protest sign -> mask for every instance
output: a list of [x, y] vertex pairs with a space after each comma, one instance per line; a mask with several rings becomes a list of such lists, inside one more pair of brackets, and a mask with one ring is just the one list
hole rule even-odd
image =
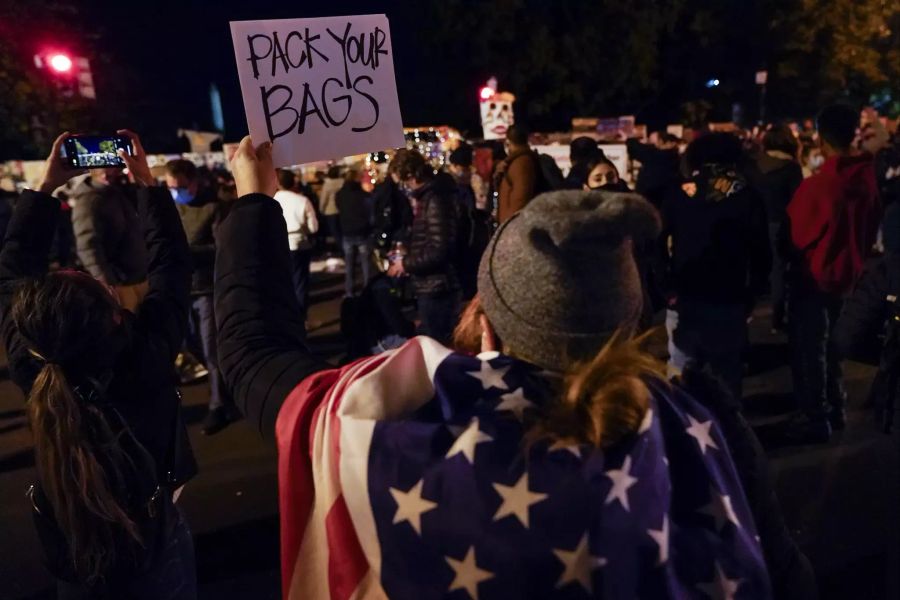
[[484, 139], [505, 139], [508, 128], [514, 124], [513, 102], [515, 101], [515, 96], [507, 92], [500, 92], [486, 99], [482, 99], [480, 103], [480, 110]]
[[271, 139], [275, 166], [285, 166], [341, 157], [405, 145], [396, 88], [388, 21], [385, 15], [231, 22], [231, 30], [248, 127], [255, 145]]

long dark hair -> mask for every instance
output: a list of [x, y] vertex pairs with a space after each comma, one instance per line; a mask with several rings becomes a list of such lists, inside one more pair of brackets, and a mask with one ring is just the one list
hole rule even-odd
[[52, 508], [57, 523], [67, 542], [71, 560], [80, 579], [89, 583], [102, 579], [116, 559], [116, 541], [124, 535], [140, 543], [138, 528], [115, 491], [123, 481], [121, 469], [127, 459], [116, 442], [116, 435], [99, 407], [85, 400], [79, 386], [109, 368], [111, 339], [116, 326], [117, 303], [101, 284], [86, 276], [74, 273], [55, 273], [38, 280], [24, 283], [15, 296], [12, 308], [13, 321], [32, 353], [43, 365], [28, 395], [27, 412], [34, 439], [37, 465], [43, 490]]

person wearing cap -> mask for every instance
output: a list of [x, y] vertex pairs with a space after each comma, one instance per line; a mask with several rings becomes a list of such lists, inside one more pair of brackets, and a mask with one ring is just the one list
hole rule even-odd
[[[685, 383], [665, 381], [664, 368], [633, 339], [644, 297], [631, 247], [659, 234], [659, 218], [652, 206], [636, 195], [573, 191], [543, 194], [499, 227], [483, 258], [479, 274], [479, 298], [469, 305], [456, 334], [458, 344], [480, 354], [451, 350], [428, 338], [415, 338], [396, 350], [335, 369], [311, 356], [302, 343], [302, 326], [290, 288], [289, 264], [277, 207], [270, 198], [271, 150], [268, 143], [254, 149], [248, 136], [232, 162], [241, 197], [225, 224], [217, 262], [217, 313], [222, 320], [221, 348], [227, 380], [248, 418], [266, 438], [277, 433], [281, 506], [282, 580], [285, 599], [327, 597], [332, 592], [362, 598], [470, 597], [475, 598], [548, 597], [562, 593], [593, 597], [692, 597], [696, 593], [773, 597], [764, 554], [791, 565], [797, 549], [778, 555], [786, 533], [763, 470], [746, 481], [734, 461], [761, 460], [762, 452], [732, 403], [712, 410], [692, 395]], [[728, 394], [707, 385], [705, 396], [722, 399]], [[767, 526], [757, 537], [757, 518]], [[752, 509], [744, 490], [757, 501]]]

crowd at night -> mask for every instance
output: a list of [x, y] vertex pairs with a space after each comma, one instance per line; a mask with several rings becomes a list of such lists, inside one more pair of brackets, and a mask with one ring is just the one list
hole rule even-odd
[[0, 475], [0, 599], [393, 598], [534, 598], [889, 599], [900, 593], [900, 462], [896, 424], [900, 385], [900, 9], [883, 2], [667, 2], [658, 7], [583, 1], [336, 2], [334, 6], [186, 2], [143, 7], [98, 1], [40, 0], [27, 7], [0, 4]]

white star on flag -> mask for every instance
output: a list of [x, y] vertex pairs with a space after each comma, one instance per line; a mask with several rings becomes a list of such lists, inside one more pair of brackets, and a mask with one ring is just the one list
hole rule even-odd
[[713, 581], [701, 584], [696, 586], [714, 600], [734, 600], [737, 591], [741, 583], [740, 579], [730, 580], [725, 574], [720, 564], [716, 561], [715, 566], [716, 573]]
[[587, 533], [584, 533], [574, 551], [559, 550], [555, 549], [553, 551], [556, 556], [563, 564], [565, 568], [556, 586], [557, 590], [572, 582], [578, 582], [591, 596], [593, 592], [592, 575], [593, 569], [607, 565], [607, 559], [591, 555], [589, 551]]
[[508, 385], [504, 382], [503, 378], [510, 369], [509, 366], [499, 369], [493, 369], [487, 361], [481, 361], [479, 372], [467, 372], [467, 375], [479, 379], [484, 390], [488, 390], [493, 387], [503, 390], [509, 390]]
[[470, 547], [463, 560], [457, 560], [450, 557], [445, 557], [445, 559], [454, 571], [455, 577], [448, 591], [451, 592], [457, 589], [465, 589], [470, 597], [475, 600], [478, 600], [478, 586], [480, 582], [493, 578], [494, 574], [490, 572], [477, 568], [474, 547]]
[[397, 504], [397, 510], [393, 520], [393, 524], [397, 524], [403, 521], [408, 521], [417, 534], [421, 535], [421, 514], [437, 507], [437, 503], [422, 498], [422, 494], [423, 480], [419, 480], [408, 492], [404, 492], [398, 489], [390, 488], [389, 490], [393, 498]]
[[643, 418], [637, 433], [639, 435], [644, 433], [650, 430], [653, 418], [653, 412], [652, 408], [648, 407]]
[[523, 388], [520, 388], [510, 393], [505, 394], [501, 396], [501, 402], [495, 408], [496, 411], [511, 411], [519, 421], [523, 421], [525, 409], [535, 409], [535, 405], [525, 397]]
[[547, 448], [547, 453], [558, 451], [567, 451], [572, 453], [576, 457], [580, 459], [582, 457], [580, 448], [578, 445], [574, 444], [571, 445], [567, 444], [561, 440], [557, 440]]
[[446, 454], [446, 458], [450, 458], [457, 454], [462, 453], [470, 463], [474, 463], [475, 446], [480, 443], [488, 442], [493, 440], [493, 438], [479, 430], [479, 422], [477, 418], [473, 418], [467, 428], [459, 436]]
[[718, 450], [718, 447], [712, 438], [710, 429], [712, 425], [712, 421], [707, 421], [702, 423], [694, 419], [691, 415], [687, 415], [691, 425], [686, 430], [687, 433], [696, 439], [700, 447], [702, 454], [705, 454], [707, 446]]
[[631, 456], [626, 456], [621, 469], [607, 471], [606, 476], [610, 478], [613, 484], [604, 504], [609, 504], [616, 500], [620, 502], [626, 511], [630, 511], [629, 501], [627, 493], [630, 487], [636, 484], [639, 479], [630, 475], [631, 463]]
[[656, 542], [659, 547], [659, 556], [657, 566], [662, 565], [668, 561], [669, 545], [669, 522], [667, 516], [664, 514], [662, 529], [658, 530], [648, 529], [647, 532], [650, 536]]
[[512, 487], [500, 484], [493, 484], [496, 491], [502, 498], [502, 503], [495, 514], [493, 520], [496, 521], [508, 515], [515, 515], [526, 529], [529, 527], [529, 510], [530, 506], [545, 499], [549, 494], [531, 492], [528, 488], [528, 474], [526, 471]]
[[719, 494], [715, 488], [711, 486], [710, 491], [710, 503], [703, 507], [699, 512], [713, 517], [715, 521], [715, 531], [720, 531], [724, 524], [728, 521], [732, 522], [736, 527], [740, 527], [740, 523], [732, 505], [730, 496]]

